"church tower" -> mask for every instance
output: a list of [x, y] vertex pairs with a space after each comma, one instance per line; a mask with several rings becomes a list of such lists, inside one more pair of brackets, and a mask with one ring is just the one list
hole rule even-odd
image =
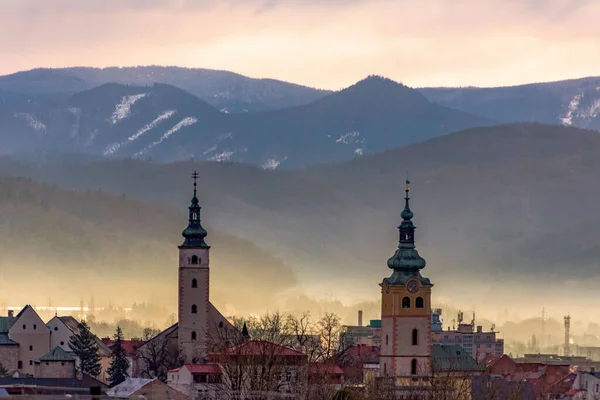
[[185, 239], [183, 244], [179, 246], [179, 272], [178, 281], [179, 285], [178, 300], [178, 348], [186, 363], [200, 363], [205, 361], [207, 355], [209, 295], [209, 251], [210, 247], [205, 241], [208, 232], [201, 225], [199, 201], [196, 196], [197, 192], [197, 181], [198, 175], [195, 171], [192, 176], [194, 183], [194, 192], [189, 209], [189, 220], [187, 228], [181, 233]]
[[380, 365], [380, 375], [397, 378], [411, 378], [415, 381], [431, 375], [431, 293], [432, 285], [429, 279], [422, 276], [420, 272], [426, 265], [426, 261], [420, 256], [415, 248], [415, 227], [412, 221], [413, 215], [409, 205], [409, 187], [410, 181], [407, 180], [405, 190], [405, 207], [401, 214], [402, 222], [398, 228], [400, 237], [398, 248], [393, 256], [387, 262], [389, 268], [393, 270], [392, 276], [384, 279], [380, 285], [382, 289], [382, 308], [381, 321], [382, 327]]

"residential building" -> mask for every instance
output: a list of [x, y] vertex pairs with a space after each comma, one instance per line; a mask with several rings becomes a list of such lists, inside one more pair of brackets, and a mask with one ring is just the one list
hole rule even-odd
[[218, 364], [186, 364], [178, 368], [173, 369], [168, 372], [168, 385], [191, 398], [216, 400], [220, 398], [224, 398], [223, 372]]
[[474, 318], [471, 323], [462, 323], [462, 313], [459, 313], [459, 322], [458, 329], [451, 330], [449, 326], [447, 331], [437, 329], [442, 325], [434, 324], [437, 328], [432, 330], [432, 343], [443, 345], [459, 345], [463, 347], [471, 357], [480, 362], [484, 360], [488, 354], [504, 354], [504, 340], [496, 337], [497, 333], [493, 329], [489, 331], [485, 332], [482, 326], [477, 326], [475, 331]]
[[[130, 340], [122, 340], [121, 343], [126, 355], [126, 359], [127, 359], [129, 363], [129, 367], [127, 371], [128, 376], [131, 377], [133, 376], [133, 368], [135, 359], [136, 351], [146, 342], [139, 339], [132, 339]], [[111, 353], [113, 352], [115, 347], [116, 341], [112, 339], [108, 338], [103, 338], [102, 343], [110, 349]]]
[[[73, 336], [80, 334], [80, 323], [73, 316], [55, 316], [46, 324], [50, 333], [50, 345], [52, 348], [59, 347], [65, 351], [71, 352], [70, 341]], [[105, 383], [109, 382], [108, 370], [112, 359], [112, 351], [96, 336], [95, 336], [99, 357], [100, 355], [101, 372], [97, 379], [98, 379]]]
[[381, 320], [371, 320], [368, 326], [344, 326], [341, 335], [341, 340], [345, 348], [356, 345], [377, 346], [381, 346]]
[[26, 305], [15, 317], [13, 310], [8, 310], [8, 317], [0, 317], [0, 361], [5, 369], [27, 375], [33, 376], [35, 371], [34, 361], [48, 353], [50, 349], [50, 332], [49, 330], [36, 312], [30, 305]]

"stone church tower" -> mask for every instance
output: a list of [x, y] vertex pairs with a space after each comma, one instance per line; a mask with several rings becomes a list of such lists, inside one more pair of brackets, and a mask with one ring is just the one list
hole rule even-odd
[[205, 241], [208, 232], [201, 226], [199, 201], [196, 196], [196, 191], [198, 174], [194, 172], [192, 176], [194, 180], [194, 194], [189, 207], [189, 220], [187, 228], [181, 233], [185, 239], [183, 244], [179, 247], [179, 273], [178, 282], [179, 286], [178, 299], [178, 348], [185, 363], [200, 363], [205, 361], [207, 356], [207, 348], [209, 321], [209, 253], [210, 247]]
[[382, 289], [382, 328], [380, 366], [380, 376], [411, 378], [414, 382], [431, 375], [431, 294], [432, 284], [429, 279], [422, 276], [420, 272], [426, 265], [426, 261], [420, 256], [415, 248], [415, 227], [412, 221], [413, 214], [409, 206], [409, 187], [410, 181], [407, 180], [405, 190], [405, 207], [401, 214], [403, 220], [398, 229], [400, 235], [398, 248], [393, 256], [387, 262], [389, 268], [393, 270], [392, 276], [384, 279], [380, 285]]

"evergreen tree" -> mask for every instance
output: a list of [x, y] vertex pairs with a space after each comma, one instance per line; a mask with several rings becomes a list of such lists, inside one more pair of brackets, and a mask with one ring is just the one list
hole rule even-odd
[[118, 326], [114, 337], [115, 341], [111, 364], [108, 370], [109, 377], [111, 388], [123, 382], [128, 376], [128, 369], [130, 365], [129, 361], [126, 357], [126, 352], [122, 345], [123, 337], [121, 328]]
[[96, 378], [101, 373], [100, 357], [98, 353], [98, 349], [97, 338], [90, 330], [86, 321], [81, 321], [78, 326], [79, 330], [78, 334], [72, 336], [70, 340], [69, 346], [73, 352], [79, 359], [79, 371]]

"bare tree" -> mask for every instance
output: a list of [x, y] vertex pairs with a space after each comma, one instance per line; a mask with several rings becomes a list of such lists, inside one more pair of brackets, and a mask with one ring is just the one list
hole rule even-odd
[[134, 359], [134, 365], [136, 370], [134, 374], [146, 378], [156, 378], [166, 382], [168, 371], [182, 364], [181, 355], [178, 349], [176, 337], [171, 337], [169, 332], [164, 332], [155, 336], [151, 336], [153, 331], [149, 329], [144, 332], [146, 343], [137, 350]]

